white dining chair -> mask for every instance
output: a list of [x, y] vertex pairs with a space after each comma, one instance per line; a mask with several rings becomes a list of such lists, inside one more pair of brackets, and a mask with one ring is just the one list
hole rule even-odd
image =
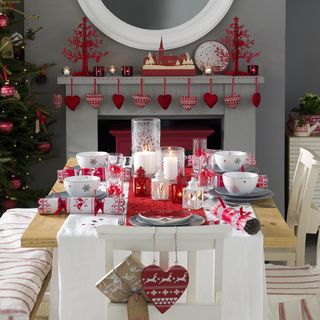
[[320, 158], [317, 154], [310, 150], [305, 148], [300, 148], [300, 152], [297, 163], [293, 179], [287, 214], [287, 223], [295, 232], [297, 240], [297, 244], [295, 250], [283, 248], [271, 250], [265, 250], [265, 259], [268, 261], [286, 261], [288, 265], [303, 265], [305, 262], [305, 250], [306, 234], [313, 234], [317, 233], [320, 225], [320, 211], [312, 202], [312, 198], [315, 188], [316, 183], [320, 170]]
[[[168, 267], [169, 261], [169, 252], [174, 252], [176, 242], [179, 251], [187, 251], [187, 268], [189, 275], [189, 284], [187, 288], [187, 294], [186, 303], [182, 303], [178, 302], [165, 313], [161, 314], [152, 304], [148, 305], [149, 320], [165, 320], [182, 319], [186, 320], [197, 319], [208, 320], [217, 319], [221, 319], [221, 294], [223, 286], [223, 258], [224, 240], [231, 235], [231, 227], [227, 225], [209, 225], [211, 226], [188, 227], [166, 227], [155, 228], [155, 232], [156, 250], [159, 251], [160, 261], [160, 265], [165, 271]], [[133, 227], [123, 226], [101, 225], [96, 228], [97, 237], [105, 240], [106, 268], [107, 273], [113, 268], [113, 258], [114, 250], [130, 250], [136, 257], [140, 258], [141, 251], [154, 251], [154, 228], [148, 227]], [[214, 264], [211, 269], [213, 273], [213, 280], [211, 284], [212, 288], [212, 303], [198, 303], [196, 293], [196, 276], [197, 268], [196, 263], [197, 251], [201, 250], [215, 250], [215, 255]], [[127, 305], [119, 303], [107, 303], [106, 310], [106, 319], [111, 320], [115, 319], [120, 320], [127, 320]]]

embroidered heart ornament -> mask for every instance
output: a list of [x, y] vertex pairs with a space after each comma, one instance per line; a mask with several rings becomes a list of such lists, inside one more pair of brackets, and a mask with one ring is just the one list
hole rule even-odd
[[161, 107], [165, 110], [167, 110], [170, 105], [172, 100], [172, 96], [170, 95], [159, 95], [157, 99], [157, 100]]
[[253, 106], [257, 108], [260, 104], [261, 100], [261, 94], [258, 92], [257, 92], [253, 94], [252, 97], [252, 104], [255, 105]]
[[114, 94], [112, 97], [113, 102], [117, 109], [120, 109], [121, 108], [124, 101], [124, 96], [120, 94]]
[[216, 104], [218, 100], [218, 96], [214, 94], [211, 94], [207, 92], [207, 93], [204, 94], [203, 98], [205, 103], [206, 103], [209, 108], [213, 108]]
[[143, 269], [141, 275], [141, 279], [142, 287], [147, 297], [151, 300], [154, 305], [162, 314], [166, 312], [171, 306], [175, 304], [180, 297], [184, 292], [188, 285], [189, 281], [189, 276], [187, 270], [183, 267], [179, 265], [175, 265], [171, 267], [166, 271], [165, 271], [160, 267], [156, 265], [149, 265]]
[[80, 102], [80, 97], [77, 95], [73, 96], [66, 96], [64, 97], [64, 101], [68, 108], [73, 111], [76, 109]]

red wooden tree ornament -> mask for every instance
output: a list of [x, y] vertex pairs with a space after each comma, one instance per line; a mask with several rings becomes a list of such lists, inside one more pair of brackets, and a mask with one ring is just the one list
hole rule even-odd
[[248, 64], [254, 58], [260, 55], [260, 52], [254, 52], [249, 50], [254, 44], [255, 40], [251, 39], [247, 29], [246, 30], [245, 25], [240, 25], [238, 16], [233, 18], [233, 23], [230, 24], [226, 30], [226, 36], [219, 41], [226, 46], [229, 52], [227, 53], [218, 47], [216, 51], [217, 56], [223, 61], [227, 61], [231, 60], [233, 64], [233, 70], [224, 72], [227, 74], [236, 75], [247, 75], [247, 72], [243, 72], [239, 70], [239, 63], [240, 59], [245, 59]]
[[68, 39], [68, 43], [73, 48], [70, 50], [66, 48], [63, 49], [63, 53], [66, 58], [73, 63], [75, 63], [80, 60], [82, 61], [82, 71], [73, 73], [73, 76], [89, 76], [88, 60], [93, 59], [98, 63], [102, 57], [107, 55], [109, 53], [106, 51], [99, 51], [98, 48], [103, 44], [103, 40], [98, 35], [96, 30], [93, 25], [88, 23], [88, 17], [83, 17], [81, 22], [74, 31], [74, 36]]

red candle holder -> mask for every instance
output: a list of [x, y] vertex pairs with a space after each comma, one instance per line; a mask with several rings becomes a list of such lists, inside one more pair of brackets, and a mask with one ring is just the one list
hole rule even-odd
[[125, 77], [129, 77], [133, 76], [133, 67], [131, 66], [122, 66], [122, 76]]
[[180, 184], [172, 184], [172, 203], [175, 204], [182, 204], [182, 199], [183, 191], [182, 193], [183, 186]]
[[257, 65], [248, 65], [248, 73], [251, 75], [258, 75], [259, 71], [259, 66]]
[[105, 69], [104, 66], [94, 66], [93, 68], [94, 76], [97, 77], [104, 77], [105, 73]]
[[136, 172], [133, 180], [134, 186], [134, 193], [136, 197], [146, 197], [151, 196], [151, 178], [145, 176], [145, 171], [141, 166]]

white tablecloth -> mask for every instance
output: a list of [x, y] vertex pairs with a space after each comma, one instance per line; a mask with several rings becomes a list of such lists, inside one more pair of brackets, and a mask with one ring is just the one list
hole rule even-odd
[[[95, 287], [95, 283], [105, 274], [104, 263], [104, 241], [95, 238], [95, 226], [99, 224], [117, 224], [118, 216], [69, 215], [58, 235], [58, 272], [54, 273], [53, 277], [59, 277], [59, 287], [52, 288], [53, 302], [50, 320], [60, 319], [65, 320], [75, 319], [80, 320], [104, 320], [104, 314], [106, 299]], [[222, 316], [224, 320], [259, 320], [266, 319], [266, 303], [265, 280], [263, 246], [263, 237], [261, 232], [254, 236], [250, 236], [242, 232], [234, 230], [232, 237], [226, 240], [224, 255], [225, 260], [223, 301]], [[202, 301], [206, 302], [209, 295], [206, 275], [211, 274], [208, 261], [212, 258], [212, 253], [205, 251], [198, 253], [198, 291]], [[124, 258], [126, 254], [118, 255], [118, 261]], [[59, 308], [56, 304], [59, 300]], [[57, 318], [58, 310], [60, 316]]]

